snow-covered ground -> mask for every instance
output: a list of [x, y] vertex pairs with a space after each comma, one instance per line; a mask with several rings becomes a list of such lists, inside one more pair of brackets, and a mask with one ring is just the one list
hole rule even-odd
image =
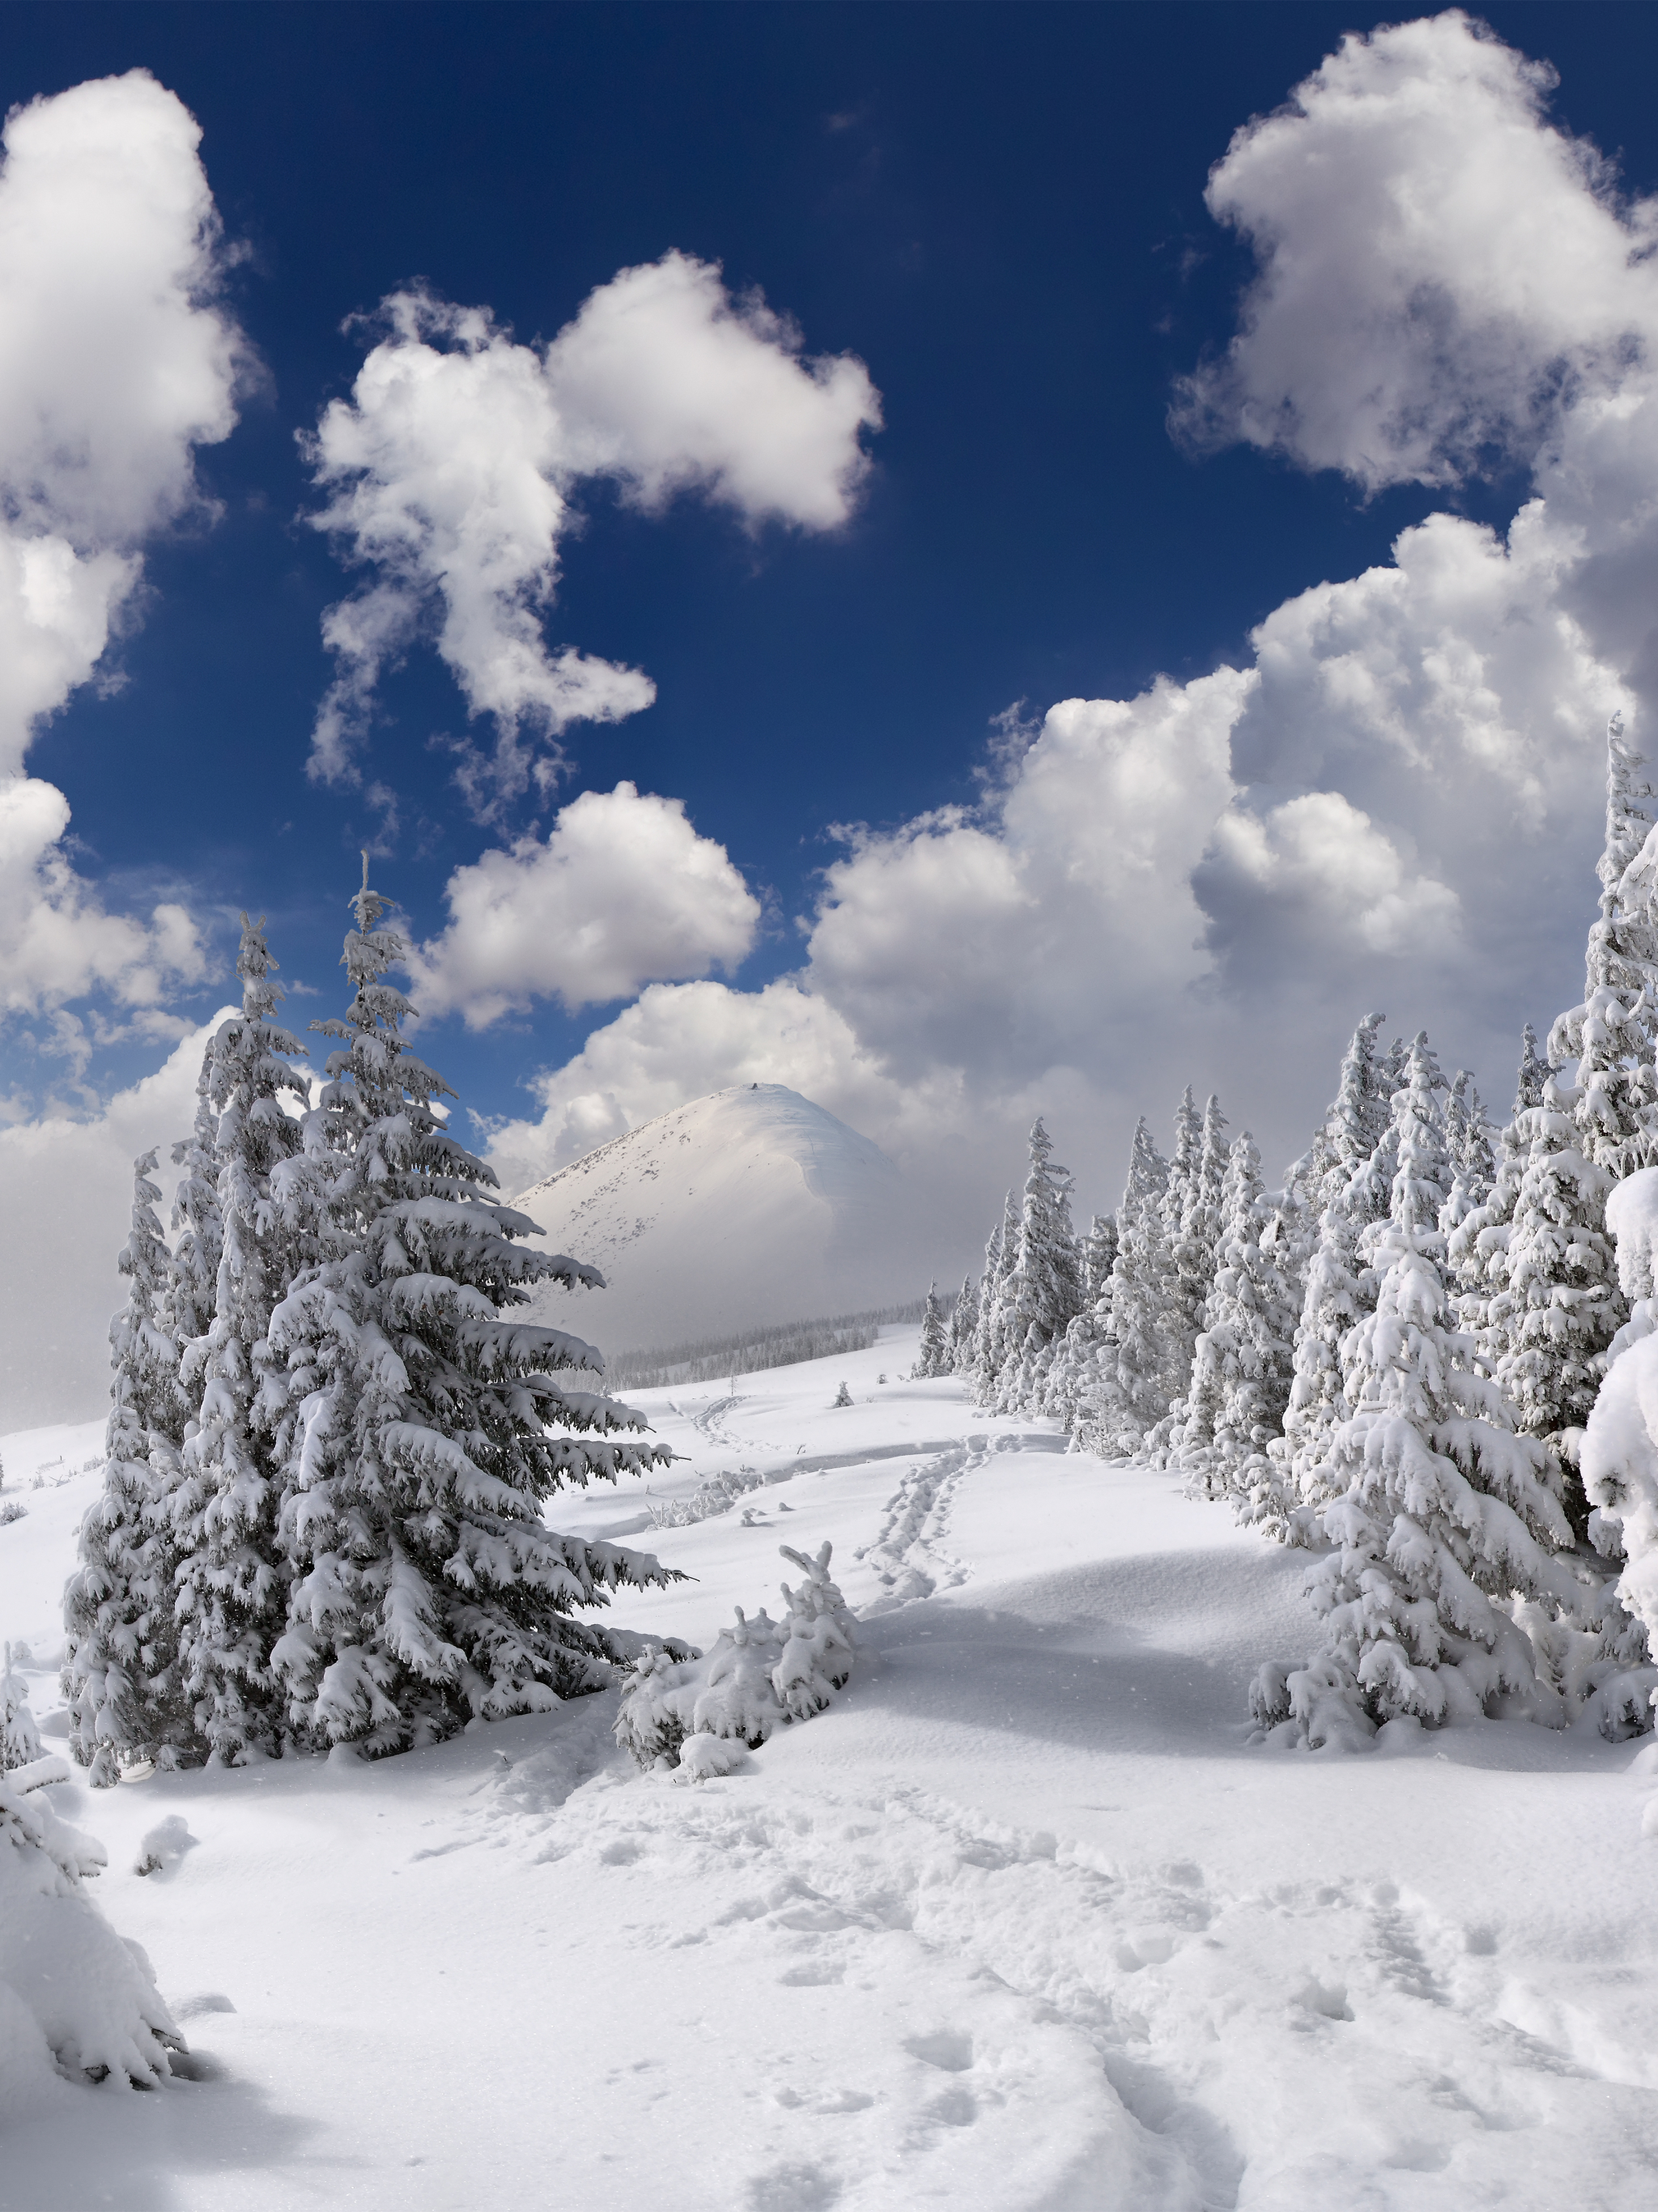
[[[735, 1604], [775, 1603], [779, 1544], [835, 1543], [834, 1571], [864, 1621], [853, 1683], [829, 1712], [780, 1735], [732, 1775], [692, 1787], [637, 1773], [610, 1747], [613, 1694], [376, 1765], [303, 1760], [52, 1794], [58, 1810], [104, 1838], [111, 1865], [94, 1891], [120, 1933], [142, 1942], [191, 2044], [197, 2076], [148, 2096], [64, 2086], [0, 2150], [3, 2208], [590, 2208], [595, 2212], [906, 2212], [926, 2205], [1049, 2212], [1649, 2208], [1658, 2172], [1658, 1751], [1492, 1723], [1357, 1758], [1250, 1746], [1243, 1699], [1253, 1666], [1309, 1647], [1304, 1564], [1145, 1469], [1108, 1470], [1043, 1427], [975, 1415], [953, 1382], [903, 1382], [917, 1332], [895, 1330], [869, 1352], [642, 1400], [688, 1463], [652, 1494], [683, 1498], [719, 1468], [782, 1474], [714, 1519], [632, 1538], [695, 1578], [617, 1608], [621, 1623], [709, 1642]], [[21, 1520], [0, 1528], [0, 1635], [29, 1641], [37, 1717], [52, 1713], [60, 1590], [100, 1429], [0, 1439]], [[553, 1516], [570, 1528], [637, 1532], [646, 1505], [639, 1483], [580, 1498]], [[176, 1815], [192, 1840], [160, 1872], [134, 1873], [141, 1838]]]

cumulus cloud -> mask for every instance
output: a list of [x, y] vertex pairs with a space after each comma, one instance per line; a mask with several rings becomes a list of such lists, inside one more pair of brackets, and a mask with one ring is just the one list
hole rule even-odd
[[72, 868], [61, 846], [70, 807], [60, 792], [21, 774], [31, 733], [97, 671], [141, 578], [143, 542], [198, 503], [193, 449], [229, 434], [243, 350], [234, 323], [216, 302], [222, 258], [218, 222], [198, 155], [199, 128], [178, 99], [143, 70], [82, 85], [15, 111], [5, 122], [0, 182], [0, 1012], [32, 1012], [97, 988], [131, 1005], [152, 1005], [165, 982], [200, 974], [200, 953], [190, 919], [177, 907], [158, 908], [147, 922], [111, 915]]
[[1401, 533], [1387, 563], [1295, 593], [1252, 633], [1248, 664], [1123, 700], [1061, 702], [987, 804], [855, 838], [823, 879], [799, 976], [751, 995], [713, 982], [653, 990], [541, 1084], [544, 1120], [513, 1133], [519, 1154], [569, 1152], [751, 1066], [823, 1097], [907, 1164], [953, 1174], [981, 1209], [1012, 1162], [1032, 1104], [1049, 1109], [1090, 1204], [1112, 1197], [1135, 1115], [1165, 1110], [1186, 1079], [1212, 1085], [1283, 1158], [1303, 1144], [1353, 1020], [1373, 1005], [1433, 1032], [1448, 1062], [1472, 1063], [1500, 1103], [1521, 1020], [1546, 1023], [1576, 988], [1600, 840], [1604, 726], [1616, 709], [1658, 757], [1658, 634], [1650, 592], [1658, 551], [1658, 393], [1654, 387], [1653, 210], [1620, 198], [1606, 165], [1548, 119], [1549, 74], [1455, 14], [1348, 40], [1278, 113], [1243, 129], [1211, 181], [1212, 207], [1253, 242], [1258, 260], [1232, 347], [1185, 391], [1185, 427], [1279, 449], [1306, 466], [1341, 469], [1365, 491], [1406, 478], [1445, 483], [1501, 450], [1532, 463], [1533, 488], [1505, 532], [1442, 513]]
[[71, 866], [62, 848], [70, 811], [62, 792], [41, 780], [19, 776], [0, 783], [0, 1016], [26, 1014], [101, 989], [128, 1007], [155, 1008], [168, 988], [200, 979], [205, 962], [195, 924], [185, 908], [173, 902], [157, 904], [146, 921], [107, 913], [92, 890]]
[[171, 1144], [190, 1131], [195, 1109], [195, 1088], [206, 1042], [229, 1007], [180, 1040], [160, 1069], [114, 1096], [94, 1117], [52, 1116], [0, 1128], [0, 1216], [6, 1222], [7, 1265], [0, 1276], [0, 1424], [7, 1429], [92, 1417], [107, 1400], [108, 1348], [103, 1324], [121, 1304], [123, 1291], [116, 1264], [130, 1210], [133, 1161], [153, 1146], [162, 1147], [162, 1188], [170, 1198], [175, 1173], [168, 1165]]
[[197, 153], [200, 129], [178, 99], [142, 70], [32, 102], [7, 118], [0, 182], [0, 474], [6, 520], [0, 533], [0, 770], [17, 771], [33, 726], [88, 678], [105, 650], [114, 616], [137, 581], [141, 542], [196, 501], [193, 447], [223, 439], [232, 428], [241, 344], [234, 323], [215, 302], [220, 276], [219, 225]]
[[618, 721], [651, 704], [655, 689], [641, 672], [548, 644], [544, 626], [557, 586], [561, 543], [579, 520], [570, 501], [582, 479], [609, 477], [646, 508], [695, 488], [755, 525], [771, 519], [821, 531], [846, 519], [866, 465], [859, 434], [881, 419], [866, 371], [853, 356], [805, 360], [798, 332], [756, 298], [732, 301], [716, 268], [674, 252], [598, 288], [573, 322], [544, 349], [517, 343], [483, 309], [454, 307], [419, 290], [392, 295], [381, 306], [388, 333], [368, 354], [349, 398], [329, 405], [306, 450], [326, 502], [313, 520], [367, 576], [361, 590], [327, 611], [323, 635], [339, 671], [317, 716], [310, 769], [323, 782], [353, 782], [382, 672], [428, 634], [462, 690], [470, 715], [494, 724], [493, 754], [463, 750], [462, 782], [481, 815], [556, 774], [557, 735], [577, 720]]
[[821, 531], [847, 520], [868, 467], [859, 433], [881, 426], [880, 404], [864, 364], [851, 355], [805, 359], [799, 328], [754, 295], [733, 301], [714, 266], [672, 251], [654, 264], [627, 270], [596, 290], [547, 351], [545, 373], [568, 431], [576, 470], [617, 477], [640, 506], [657, 509], [677, 492], [696, 488], [752, 524], [771, 519]]
[[585, 792], [560, 812], [545, 842], [531, 835], [453, 872], [445, 890], [451, 919], [442, 934], [419, 948], [411, 963], [416, 996], [426, 1014], [460, 1009], [469, 1027], [480, 1028], [539, 999], [558, 998], [568, 1009], [633, 996], [645, 983], [736, 967], [750, 947], [761, 908], [721, 845], [695, 833], [680, 801], [647, 794], [623, 781], [611, 793]]
[[1619, 385], [1658, 327], [1658, 202], [1621, 202], [1612, 170], [1593, 147], [1549, 124], [1543, 111], [1556, 77], [1457, 10], [1347, 38], [1277, 112], [1242, 127], [1209, 180], [1210, 211], [1250, 242], [1259, 264], [1230, 347], [1185, 386], [1177, 417], [1190, 435], [1216, 444], [1236, 438], [1285, 453], [1312, 469], [1339, 468], [1370, 489], [1405, 481], [1447, 485], [1495, 452], [1529, 459], [1564, 401]]

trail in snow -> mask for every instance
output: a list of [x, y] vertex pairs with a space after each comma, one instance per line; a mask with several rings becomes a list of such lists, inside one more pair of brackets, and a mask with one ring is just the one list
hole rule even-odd
[[[1053, 1433], [975, 1415], [953, 1384], [875, 1385], [902, 1349], [889, 1341], [853, 1360], [773, 1373], [711, 1402], [653, 1401], [689, 1492], [727, 1455], [767, 1466], [769, 1528], [727, 1515], [659, 1534], [655, 1548], [695, 1578], [619, 1605], [621, 1625], [708, 1641], [731, 1608], [770, 1595], [779, 1540], [835, 1543], [835, 1570], [866, 1624], [857, 1672], [831, 1711], [777, 1735], [738, 1772], [693, 1788], [636, 1771], [613, 1750], [613, 1693], [368, 1767], [294, 1759], [238, 1773], [182, 1773], [100, 1795], [65, 1784], [61, 1808], [110, 1846], [98, 1896], [118, 1930], [143, 1942], [196, 2046], [196, 2076], [143, 2100], [64, 2087], [62, 2108], [11, 2130], [0, 2172], [0, 2212], [112, 2202], [157, 2212], [281, 2212], [309, 2203], [437, 2212], [560, 2199], [601, 2212], [1646, 2212], [1658, 2156], [1658, 1935], [1637, 1899], [1658, 1865], [1658, 1745], [1637, 1752], [1509, 1723], [1446, 1732], [1398, 1755], [1327, 1759], [1248, 1747], [1242, 1687], [1261, 1656], [1292, 1656], [1309, 1632], [1298, 1560], [1144, 1468], [1104, 1468]], [[29, 1516], [0, 1533], [0, 1633], [33, 1635], [42, 1717], [50, 1701], [53, 1611], [88, 1484], [30, 1493]], [[142, 1844], [180, 1820], [191, 1845], [141, 1878]], [[561, 1526], [616, 1512], [616, 1492], [556, 1500]], [[767, 1464], [768, 1437], [800, 1438], [813, 1468]], [[843, 1367], [858, 1402], [828, 1409]]]
[[[1066, 1439], [1048, 1434], [1014, 1431], [993, 1435], [981, 1434], [939, 1448], [933, 1457], [905, 1475], [886, 1507], [879, 1534], [872, 1545], [859, 1547], [854, 1556], [870, 1567], [882, 1585], [882, 1595], [859, 1609], [870, 1618], [933, 1595], [937, 1589], [959, 1587], [969, 1577], [972, 1569], [943, 1547], [956, 1489], [995, 1451], [1065, 1449]], [[894, 1455], [908, 1449], [898, 1446]]]

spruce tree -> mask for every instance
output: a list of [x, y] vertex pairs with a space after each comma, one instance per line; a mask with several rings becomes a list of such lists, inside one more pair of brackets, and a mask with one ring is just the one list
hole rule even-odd
[[912, 1371], [916, 1377], [937, 1377], [950, 1372], [948, 1331], [937, 1296], [936, 1283], [930, 1283], [926, 1296], [918, 1358]]
[[1083, 1303], [1082, 1267], [1070, 1215], [1070, 1196], [1073, 1185], [1068, 1171], [1052, 1161], [1053, 1143], [1039, 1117], [1030, 1132], [1029, 1167], [1023, 1198], [1015, 1267], [1006, 1283], [1009, 1307], [1007, 1341], [998, 1402], [1001, 1411], [1028, 1412], [1039, 1409], [1045, 1395], [1047, 1377], [1056, 1350]]
[[969, 1273], [963, 1279], [950, 1325], [950, 1372], [958, 1376], [966, 1376], [971, 1370], [978, 1320], [979, 1301], [974, 1279]]
[[1291, 1383], [1294, 1310], [1276, 1252], [1278, 1217], [1266, 1198], [1257, 1149], [1247, 1131], [1230, 1146], [1222, 1195], [1217, 1271], [1198, 1343], [1186, 1416], [1175, 1438], [1175, 1456], [1201, 1494], [1247, 1498], [1266, 1472], [1264, 1456], [1268, 1442], [1280, 1435]]
[[1096, 1379], [1102, 1350], [1112, 1336], [1111, 1313], [1112, 1280], [1118, 1246], [1118, 1230], [1114, 1215], [1096, 1216], [1081, 1248], [1084, 1307], [1070, 1322], [1052, 1360], [1041, 1411], [1062, 1420], [1068, 1431], [1076, 1430], [1082, 1417], [1082, 1395]]
[[1513, 1430], [1501, 1389], [1471, 1370], [1471, 1345], [1455, 1330], [1438, 1218], [1451, 1182], [1430, 1057], [1418, 1036], [1394, 1107], [1396, 1170], [1388, 1222], [1375, 1240], [1374, 1261], [1381, 1279], [1376, 1308], [1344, 1340], [1344, 1392], [1351, 1411], [1333, 1440], [1329, 1463], [1343, 1490], [1322, 1511], [1322, 1534], [1334, 1547], [1309, 1584], [1325, 1624], [1324, 1646], [1304, 1670], [1262, 1669], [1251, 1702], [1263, 1723], [1292, 1717], [1311, 1741], [1357, 1740], [1390, 1719], [1411, 1715], [1429, 1725], [1484, 1714], [1505, 1693], [1527, 1700], [1536, 1690], [1531, 1646], [1512, 1616], [1513, 1598], [1556, 1602], [1565, 1579], [1552, 1554], [1572, 1541], [1547, 1452]]
[[283, 1476], [261, 1396], [270, 1316], [301, 1260], [272, 1190], [281, 1168], [293, 1162], [303, 1142], [298, 1113], [309, 1104], [308, 1083], [291, 1062], [303, 1048], [272, 1018], [282, 998], [260, 924], [244, 918], [238, 969], [244, 981], [243, 1012], [222, 1024], [213, 1042], [208, 1097], [218, 1113], [216, 1202], [222, 1236], [212, 1324], [184, 1353], [183, 1378], [198, 1402], [171, 1504], [172, 1539], [179, 1553], [177, 1609], [182, 1682], [200, 1742], [216, 1763], [232, 1764], [280, 1748], [282, 1697], [270, 1658], [285, 1620], [285, 1562], [277, 1529]]
[[1019, 1219], [1011, 1190], [1005, 1194], [1002, 1218], [987, 1243], [970, 1379], [970, 1394], [976, 1405], [989, 1407], [998, 1403], [1011, 1330], [1010, 1284], [1017, 1262]]
[[1130, 1457], [1142, 1449], [1145, 1434], [1168, 1413], [1168, 1322], [1173, 1264], [1168, 1244], [1163, 1206], [1169, 1172], [1142, 1118], [1136, 1129], [1127, 1184], [1118, 1216], [1119, 1242], [1111, 1284], [1111, 1336], [1098, 1347], [1095, 1377], [1081, 1389], [1078, 1434], [1086, 1447], [1107, 1457]]
[[1549, 1036], [1548, 1058], [1556, 1066], [1569, 1062], [1574, 1113], [1585, 1156], [1615, 1180], [1658, 1162], [1658, 1073], [1654, 1065], [1658, 1011], [1658, 855], [1643, 852], [1651, 825], [1643, 805], [1654, 793], [1640, 775], [1643, 758], [1625, 742], [1621, 715], [1614, 715], [1608, 727], [1605, 843], [1597, 872], [1601, 887], [1598, 916], [1588, 934], [1584, 1000], [1558, 1017]]
[[167, 1324], [183, 1357], [193, 1342], [206, 1336], [214, 1319], [223, 1236], [217, 1191], [221, 1164], [217, 1148], [218, 1115], [210, 1093], [213, 1079], [214, 1046], [209, 1044], [197, 1086], [197, 1107], [192, 1135], [173, 1146], [172, 1162], [185, 1170], [175, 1189], [171, 1224], [177, 1237], [170, 1279]]
[[179, 1380], [179, 1351], [167, 1324], [173, 1267], [155, 1212], [157, 1152], [151, 1151], [137, 1160], [129, 1237], [117, 1264], [131, 1286], [126, 1304], [110, 1325], [112, 1374], [102, 1486], [78, 1531], [78, 1564], [64, 1592], [67, 1646], [61, 1684], [70, 1718], [70, 1748], [96, 1788], [116, 1783], [122, 1766], [148, 1756], [171, 1765], [190, 1741], [189, 1723], [179, 1696], [173, 1591], [173, 1553], [165, 1510], [184, 1435], [185, 1407]]
[[1276, 1479], [1269, 1493], [1257, 1500], [1256, 1519], [1283, 1540], [1297, 1543], [1313, 1540], [1319, 1510], [1331, 1493], [1322, 1474], [1330, 1437], [1350, 1410], [1341, 1390], [1341, 1340], [1370, 1307], [1373, 1286], [1358, 1254], [1360, 1235], [1382, 1211], [1378, 1199], [1390, 1173], [1392, 1059], [1376, 1045], [1383, 1016], [1372, 1012], [1358, 1024], [1343, 1057], [1337, 1086], [1308, 1170], [1309, 1204], [1317, 1208], [1316, 1233], [1306, 1268], [1281, 1450], [1271, 1455]]
[[1097, 1310], [1102, 1299], [1108, 1304], [1111, 1279], [1119, 1243], [1117, 1224], [1114, 1214], [1093, 1215], [1090, 1231], [1082, 1246], [1084, 1310]]
[[1454, 1079], [1445, 1106], [1445, 1127], [1448, 1154], [1453, 1177], [1451, 1203], [1456, 1221], [1485, 1201], [1496, 1178], [1496, 1160], [1492, 1142], [1493, 1130], [1470, 1071], [1461, 1069]]
[[[671, 1580], [653, 1559], [610, 1544], [557, 1535], [543, 1525], [542, 1506], [557, 1487], [655, 1468], [671, 1455], [640, 1439], [644, 1416], [601, 1394], [601, 1356], [575, 1336], [514, 1318], [537, 1283], [603, 1287], [595, 1269], [525, 1247], [535, 1224], [493, 1197], [495, 1174], [455, 1139], [433, 1103], [450, 1093], [401, 1034], [410, 1006], [386, 977], [405, 951], [366, 874], [343, 958], [354, 994], [345, 1019], [318, 1024], [336, 1041], [322, 1101], [307, 1120], [305, 1142], [325, 1197], [325, 1250], [294, 1283], [272, 1320], [270, 1394], [288, 1491], [282, 1526], [291, 1579], [288, 1627], [274, 1653], [290, 1723], [306, 1741], [355, 1744], [376, 1755], [446, 1737], [471, 1721], [546, 1709], [610, 1680], [617, 1650], [600, 1626], [579, 1617], [619, 1587]], [[289, 1177], [287, 1204], [301, 1227], [314, 1217], [316, 1183]]]
[[[1570, 1109], [1574, 1092], [1557, 1077], [1545, 1083], [1542, 1101], [1522, 1116], [1516, 1132], [1519, 1176], [1506, 1235], [1492, 1255], [1491, 1287], [1478, 1343], [1481, 1361], [1513, 1404], [1516, 1428], [1547, 1445], [1570, 1464], [1577, 1432], [1585, 1426], [1597, 1393], [1608, 1346], [1625, 1316], [1612, 1246], [1603, 1224], [1612, 1179], [1579, 1150], [1579, 1132]], [[1586, 1528], [1588, 1508], [1575, 1475], [1568, 1475], [1564, 1502], [1580, 1534]]]

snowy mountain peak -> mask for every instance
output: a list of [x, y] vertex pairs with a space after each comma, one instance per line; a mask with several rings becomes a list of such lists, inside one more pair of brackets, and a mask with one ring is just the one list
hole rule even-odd
[[611, 1140], [522, 1193], [513, 1202], [539, 1224], [538, 1243], [598, 1267], [609, 1287], [596, 1297], [546, 1287], [537, 1295], [535, 1314], [617, 1352], [873, 1304], [914, 1292], [890, 1231], [904, 1210], [905, 1186], [897, 1168], [876, 1145], [814, 1102], [781, 1084], [736, 1085], [683, 1105]]

